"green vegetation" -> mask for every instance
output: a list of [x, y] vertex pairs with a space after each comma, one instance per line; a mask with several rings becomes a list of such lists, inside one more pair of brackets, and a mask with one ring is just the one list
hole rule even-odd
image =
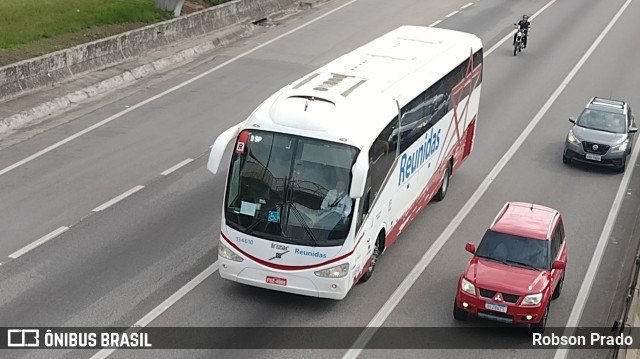
[[96, 26], [132, 23], [149, 23], [170, 18], [170, 13], [155, 9], [153, 0], [1, 0], [0, 5], [0, 49], [8, 49], [42, 39], [51, 38], [65, 34], [77, 32]]
[[0, 0], [0, 66], [23, 60], [113, 35], [141, 27], [151, 23], [171, 18], [173, 14], [155, 8], [153, 0]]

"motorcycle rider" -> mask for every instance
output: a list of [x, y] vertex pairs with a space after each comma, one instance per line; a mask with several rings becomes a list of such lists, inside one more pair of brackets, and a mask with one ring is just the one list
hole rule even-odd
[[[524, 36], [523, 41], [523, 48], [526, 48], [528, 36], [528, 31], [531, 25], [529, 20], [528, 15], [525, 14], [520, 21], [516, 24], [514, 25], [518, 26], [518, 30], [522, 30]], [[513, 44], [514, 46], [516, 39], [516, 35], [514, 35]]]

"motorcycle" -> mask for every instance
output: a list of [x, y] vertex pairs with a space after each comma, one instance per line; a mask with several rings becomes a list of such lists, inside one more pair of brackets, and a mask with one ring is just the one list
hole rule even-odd
[[524, 47], [524, 41], [526, 36], [528, 35], [526, 30], [525, 30], [518, 28], [518, 29], [515, 36], [514, 46], [514, 50], [513, 52], [514, 56], [517, 56], [517, 53], [521, 52]]

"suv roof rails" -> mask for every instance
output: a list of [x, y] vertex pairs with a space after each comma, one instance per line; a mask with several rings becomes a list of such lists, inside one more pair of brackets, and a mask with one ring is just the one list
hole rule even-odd
[[622, 108], [624, 108], [625, 104], [625, 102], [624, 101], [614, 100], [598, 97], [594, 97], [591, 101], [592, 102], [589, 103], [594, 104], [609, 106], [614, 106]]
[[553, 216], [551, 221], [550, 221], [546, 236], [547, 241], [548, 240], [551, 239], [553, 226], [557, 217], [559, 216], [559, 212], [556, 210], [554, 210]]
[[504, 214], [509, 207], [511, 203], [510, 202], [506, 202], [505, 204], [499, 212], [495, 217], [490, 227], [488, 228], [493, 228], [494, 226], [497, 222]]

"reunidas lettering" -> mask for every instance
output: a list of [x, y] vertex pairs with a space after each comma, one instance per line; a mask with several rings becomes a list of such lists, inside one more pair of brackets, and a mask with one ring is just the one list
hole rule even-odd
[[327, 255], [318, 251], [309, 251], [301, 250], [296, 248], [294, 251], [295, 254], [313, 257], [322, 258], [327, 258]]
[[440, 138], [441, 130], [434, 131], [432, 128], [424, 135], [424, 142], [415, 150], [413, 154], [408, 155], [407, 153], [403, 153], [400, 160], [400, 169], [398, 183], [399, 186], [410, 177], [418, 169], [438, 150], [440, 143]]

